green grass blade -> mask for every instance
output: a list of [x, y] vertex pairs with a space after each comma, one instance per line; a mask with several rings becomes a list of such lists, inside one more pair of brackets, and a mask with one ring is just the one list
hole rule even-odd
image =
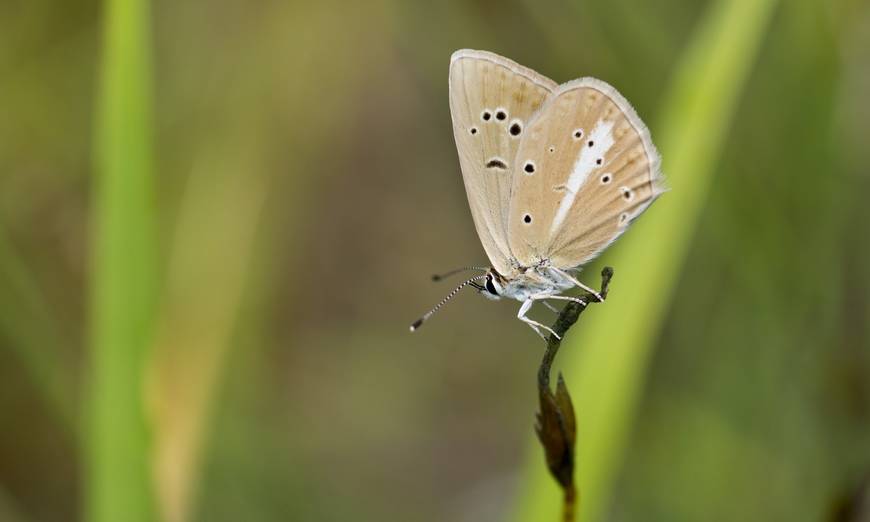
[[[190, 520], [197, 491], [203, 449], [210, 441], [208, 428], [213, 402], [217, 393], [248, 282], [261, 210], [267, 192], [257, 126], [252, 122], [234, 124], [240, 133], [231, 140], [214, 139], [203, 149], [189, 179], [171, 247], [154, 351], [149, 395], [154, 415], [154, 443], [153, 466], [157, 487], [157, 501], [163, 522], [178, 522]], [[202, 252], [208, 252], [220, 258], [220, 263], [203, 262]]]
[[152, 489], [149, 468], [149, 444], [143, 405], [143, 372], [147, 348], [151, 344], [156, 278], [151, 176], [152, 169], [151, 74], [149, 7], [146, 0], [108, 0], [105, 5], [103, 62], [96, 147], [97, 178], [95, 184], [92, 245], [91, 300], [92, 342], [89, 405], [88, 461], [89, 467], [85, 519], [95, 522], [144, 521], [153, 519]]
[[[653, 135], [660, 148], [670, 190], [632, 229], [607, 260], [616, 270], [610, 299], [605, 306], [599, 307], [569, 334], [563, 357], [566, 379], [575, 401], [578, 423], [580, 521], [602, 520], [611, 501], [613, 487], [652, 347], [657, 337], [711, 181], [737, 101], [757, 55], [775, 0], [718, 0], [711, 5], [679, 65], [663, 108], [662, 118]], [[558, 521], [561, 497], [557, 486], [547, 474], [537, 445], [531, 452], [529, 469], [517, 521]]]

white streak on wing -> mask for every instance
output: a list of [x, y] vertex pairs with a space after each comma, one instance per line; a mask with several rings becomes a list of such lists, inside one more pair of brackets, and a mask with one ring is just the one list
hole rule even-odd
[[[565, 185], [566, 193], [556, 213], [550, 229], [550, 236], [561, 226], [572, 206], [578, 191], [593, 170], [598, 167], [596, 159], [603, 157], [614, 144], [612, 132], [614, 122], [610, 121], [599, 120], [593, 130], [582, 143], [579, 155], [573, 166], [571, 173]], [[594, 145], [590, 148], [587, 144], [591, 140]]]

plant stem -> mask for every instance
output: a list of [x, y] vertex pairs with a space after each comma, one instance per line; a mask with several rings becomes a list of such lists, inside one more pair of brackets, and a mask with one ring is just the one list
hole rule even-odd
[[[538, 383], [539, 389], [549, 389], [550, 369], [563, 340], [552, 335], [547, 338], [547, 347], [538, 372]], [[587, 307], [572, 301], [563, 308], [552, 328], [562, 338], [577, 321]], [[602, 298], [606, 298], [614, 270], [610, 267], [605, 267], [601, 272], [602, 280], [600, 294]], [[587, 293], [580, 298], [590, 304], [598, 302], [596, 296], [591, 293]]]
[[91, 256], [91, 351], [90, 386], [87, 405], [89, 418], [87, 445], [88, 480], [86, 488], [85, 519], [94, 522], [145, 522], [154, 520], [149, 439], [143, 396], [145, 363], [153, 335], [153, 314], [156, 295], [156, 255], [153, 235], [154, 211], [152, 204], [152, 138], [150, 14], [147, 0], [106, 0], [101, 85], [95, 156], [96, 169]]
[[[550, 370], [565, 334], [577, 321], [589, 304], [597, 302], [597, 297], [591, 293], [587, 293], [581, 297], [587, 305], [571, 302], [563, 308], [553, 327], [557, 335], [551, 334], [547, 341], [547, 347], [538, 372], [539, 411], [535, 430], [544, 450], [547, 465], [551, 473], [563, 490], [563, 522], [573, 522], [577, 503], [577, 490], [574, 482], [576, 430], [575, 414], [571, 399], [563, 378], [559, 376], [555, 394], [550, 389]], [[606, 298], [613, 271], [609, 266], [602, 271], [601, 297]]]

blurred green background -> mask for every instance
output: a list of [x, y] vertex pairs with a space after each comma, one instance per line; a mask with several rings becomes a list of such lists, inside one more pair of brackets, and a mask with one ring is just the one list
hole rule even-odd
[[616, 269], [609, 300], [582, 316], [557, 360], [574, 395], [579, 424], [582, 521], [837, 520], [837, 512], [870, 471], [870, 205], [860, 199], [870, 191], [870, 3], [859, 0], [580, 1], [369, 2], [1, 0], [0, 5], [0, 521], [557, 521], [558, 496], [533, 439], [535, 374], [543, 348], [534, 333], [515, 319], [518, 302], [489, 303], [469, 291], [412, 336], [406, 326], [450, 290], [427, 279], [434, 272], [486, 261], [471, 222], [453, 143], [447, 99], [449, 54], [462, 47], [493, 50], [561, 82], [589, 74], [617, 86], [651, 126], [671, 189], [583, 278], [594, 285], [602, 262]]

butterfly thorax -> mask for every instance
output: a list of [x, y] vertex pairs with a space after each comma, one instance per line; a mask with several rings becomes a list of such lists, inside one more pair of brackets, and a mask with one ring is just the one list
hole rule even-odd
[[519, 267], [512, 269], [510, 273], [504, 275], [500, 274], [494, 269], [490, 269], [487, 276], [484, 295], [492, 299], [503, 297], [524, 301], [533, 296], [548, 295], [556, 295], [574, 286], [573, 282], [560, 271], [553, 268], [546, 262], [533, 267]]

